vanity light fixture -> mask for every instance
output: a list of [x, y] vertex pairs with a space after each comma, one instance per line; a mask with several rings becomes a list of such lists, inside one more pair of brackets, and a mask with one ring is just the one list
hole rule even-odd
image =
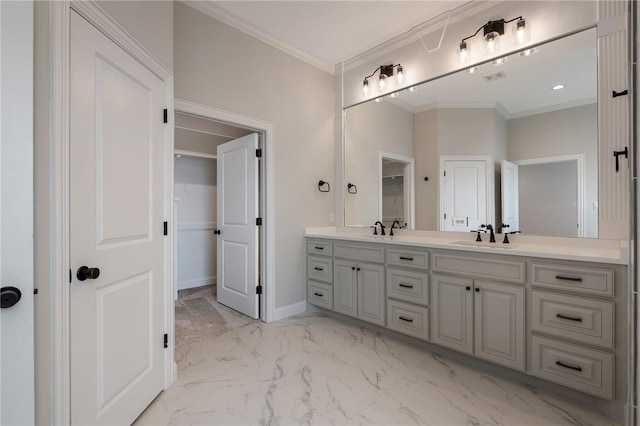
[[380, 91], [383, 91], [386, 87], [388, 79], [394, 77], [394, 73], [396, 74], [396, 78], [399, 84], [403, 82], [404, 76], [404, 72], [403, 67], [399, 64], [391, 64], [387, 65], [382, 65], [375, 70], [372, 74], [364, 78], [363, 83], [363, 94], [366, 96], [369, 92], [369, 79], [373, 77], [379, 71], [378, 85]]
[[459, 45], [459, 58], [462, 63], [466, 62], [469, 58], [470, 54], [470, 47], [467, 41], [468, 40], [474, 37], [483, 29], [483, 37], [488, 53], [492, 54], [499, 51], [499, 38], [505, 34], [505, 25], [512, 22], [517, 21], [516, 26], [515, 35], [517, 43], [523, 43], [526, 37], [526, 20], [521, 16], [508, 20], [502, 19], [491, 21], [481, 27], [473, 34], [462, 39]]

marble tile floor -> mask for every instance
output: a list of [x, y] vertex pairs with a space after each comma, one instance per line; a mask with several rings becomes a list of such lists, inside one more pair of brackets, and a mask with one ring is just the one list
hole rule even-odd
[[178, 380], [154, 401], [135, 423], [139, 425], [411, 425], [616, 425], [591, 407], [465, 366], [391, 337], [326, 316], [311, 313], [272, 323], [255, 322], [225, 333], [213, 339], [205, 339], [177, 348]]

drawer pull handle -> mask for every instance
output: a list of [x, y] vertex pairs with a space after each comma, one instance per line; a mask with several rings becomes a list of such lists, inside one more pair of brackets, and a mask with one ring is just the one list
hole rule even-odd
[[582, 278], [578, 277], [571, 277], [559, 275], [557, 275], [554, 277], [558, 280], [564, 280], [578, 282], [582, 282]]
[[319, 271], [323, 271], [323, 268], [318, 267], [314, 267], [315, 270]]
[[399, 319], [404, 321], [412, 323], [413, 321], [413, 319], [409, 318], [404, 318], [406, 317], [399, 316]]
[[324, 250], [324, 247], [316, 246], [315, 245], [315, 249], [320, 250]]
[[399, 259], [401, 260], [412, 261], [415, 259], [412, 257], [408, 257], [400, 256]]
[[582, 368], [578, 366], [573, 366], [565, 364], [564, 363], [560, 361], [556, 361], [555, 364], [562, 367], [576, 371], [582, 372]]
[[314, 292], [314, 295], [319, 297], [323, 297], [324, 295], [324, 294], [316, 292]]
[[562, 319], [578, 322], [582, 322], [582, 318], [578, 317], [574, 317], [568, 316], [561, 314], [556, 314], [556, 317]]
[[409, 284], [400, 283], [399, 286], [399, 287], [408, 288], [413, 288], [413, 285]]

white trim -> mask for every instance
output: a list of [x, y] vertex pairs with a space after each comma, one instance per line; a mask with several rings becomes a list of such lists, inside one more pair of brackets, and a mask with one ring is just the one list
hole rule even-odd
[[405, 167], [408, 168], [408, 173], [404, 173], [409, 179], [404, 182], [405, 206], [405, 219], [407, 223], [407, 229], [415, 229], [415, 163], [414, 158], [394, 153], [382, 151], [379, 151], [379, 176], [378, 180], [379, 186], [379, 192], [378, 196], [379, 200], [379, 216], [380, 220], [383, 220], [383, 197], [382, 190], [383, 168], [383, 159], [390, 159], [405, 163]]
[[[49, 174], [51, 193], [51, 215], [50, 234], [51, 242], [50, 275], [51, 313], [50, 329], [51, 361], [48, 376], [50, 380], [51, 403], [50, 424], [70, 424], [71, 415], [70, 384], [70, 351], [69, 272], [70, 268], [69, 241], [70, 218], [69, 203], [69, 169], [70, 77], [70, 14], [73, 9], [164, 82], [164, 91], [166, 106], [172, 113], [173, 91], [173, 77], [170, 71], [152, 55], [93, 1], [72, 2], [62, 0], [49, 2], [51, 22], [50, 32], [51, 54], [51, 139], [50, 143], [51, 157], [51, 167]], [[173, 281], [170, 257], [172, 246], [171, 240], [165, 247], [165, 329], [173, 329]], [[175, 379], [177, 369], [174, 360], [174, 351], [168, 350], [165, 355], [165, 389]], [[172, 162], [173, 132], [170, 126], [165, 126], [164, 134], [165, 154], [165, 167]], [[169, 196], [172, 185], [166, 187], [164, 213], [169, 219], [172, 215], [172, 201], [173, 197]]]
[[275, 310], [275, 299], [276, 295], [275, 280], [275, 160], [274, 127], [271, 123], [220, 109], [196, 103], [182, 99], [176, 98], [174, 103], [175, 111], [212, 119], [256, 130], [264, 133], [263, 161], [264, 173], [263, 187], [265, 191], [263, 199], [263, 227], [265, 234], [262, 268], [261, 274], [264, 280], [264, 289], [261, 309], [263, 321], [270, 322], [274, 320]]
[[211, 2], [205, 1], [179, 1], [182, 3], [200, 12], [226, 24], [282, 51], [319, 69], [328, 73], [334, 76], [334, 65], [326, 62], [274, 37], [271, 35], [257, 28], [253, 25], [233, 15]]
[[307, 301], [303, 301], [295, 303], [275, 309], [274, 318], [275, 321], [280, 320], [303, 313], [307, 311]]
[[572, 154], [568, 155], [542, 157], [516, 161], [512, 161], [515, 165], [522, 166], [545, 164], [561, 162], [576, 161], [577, 199], [578, 210], [577, 214], [578, 224], [578, 237], [585, 237], [586, 213], [586, 209], [584, 205], [584, 160], [584, 154]]
[[181, 282], [177, 282], [176, 288], [179, 290], [183, 290], [193, 288], [216, 284], [217, 282], [217, 276], [209, 276], [201, 278], [183, 281]]

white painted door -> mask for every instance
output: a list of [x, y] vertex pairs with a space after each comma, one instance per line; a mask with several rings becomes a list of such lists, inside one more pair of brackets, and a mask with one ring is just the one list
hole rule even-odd
[[475, 299], [474, 303], [475, 351], [475, 356], [524, 372], [525, 364], [525, 327], [524, 323], [525, 309], [525, 288], [476, 281], [474, 289]]
[[441, 217], [441, 231], [457, 231], [461, 232], [475, 230], [487, 222], [487, 179], [486, 162], [477, 160], [445, 160], [443, 164], [443, 171], [441, 177], [442, 204]]
[[431, 333], [432, 342], [463, 352], [473, 354], [473, 281], [469, 279], [433, 275], [431, 289], [431, 308], [432, 312]]
[[[164, 194], [163, 85], [160, 80], [77, 14], [71, 12], [70, 162], [70, 263], [73, 271], [70, 293], [71, 419], [73, 424], [131, 424], [164, 387], [164, 257], [163, 214]], [[81, 266], [100, 269], [99, 277], [79, 280]]]
[[0, 242], [0, 283], [3, 288], [3, 300], [16, 290], [6, 289], [12, 286], [20, 291], [22, 297], [15, 305], [0, 310], [0, 374], [1, 380], [0, 425], [35, 425], [34, 398], [34, 318], [33, 237], [33, 22], [33, 2], [1, 2], [0, 7], [0, 64], [1, 134], [0, 157]]
[[257, 293], [259, 282], [258, 254], [259, 228], [256, 224], [256, 219], [259, 215], [258, 191], [259, 185], [258, 159], [255, 153], [259, 145], [258, 134], [251, 134], [217, 146], [217, 220], [219, 232], [217, 246], [217, 298], [219, 302], [255, 319], [259, 318], [259, 297]]
[[505, 160], [501, 162], [501, 188], [502, 210], [502, 223], [509, 226], [502, 232], [512, 232], [519, 231], [519, 210], [518, 165]]

